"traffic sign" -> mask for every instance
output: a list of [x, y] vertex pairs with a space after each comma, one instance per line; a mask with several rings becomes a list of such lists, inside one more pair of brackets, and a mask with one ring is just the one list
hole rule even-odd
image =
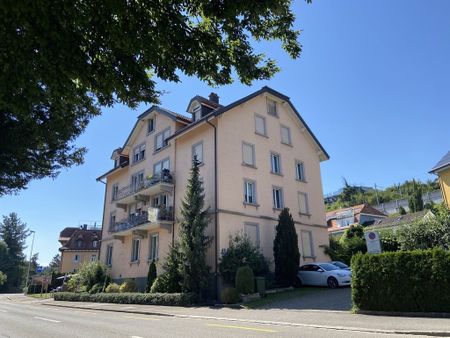
[[42, 273], [43, 269], [43, 266], [37, 266], [36, 269], [36, 273]]

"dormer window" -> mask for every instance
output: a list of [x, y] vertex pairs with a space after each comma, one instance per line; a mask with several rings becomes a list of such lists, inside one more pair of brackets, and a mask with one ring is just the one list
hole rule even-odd
[[120, 162], [120, 158], [118, 157], [117, 156], [114, 160], [114, 168], [120, 167], [119, 166]]
[[155, 130], [155, 120], [154, 118], [150, 118], [148, 121], [148, 131], [146, 132], [151, 133]]
[[193, 108], [192, 112], [193, 116], [193, 120], [196, 121], [198, 121], [201, 117], [201, 108], [200, 104], [196, 103], [198, 104]]
[[92, 246], [93, 248], [97, 248], [98, 244], [98, 240], [93, 240], [92, 242]]

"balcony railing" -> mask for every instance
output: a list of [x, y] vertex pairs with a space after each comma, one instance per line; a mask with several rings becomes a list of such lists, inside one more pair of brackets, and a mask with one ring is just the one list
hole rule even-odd
[[150, 178], [146, 179], [143, 181], [134, 183], [117, 190], [113, 197], [113, 201], [118, 201], [124, 198], [139, 192], [140, 191], [160, 183], [174, 183], [173, 177], [171, 173], [167, 171], [162, 172], [154, 175]]
[[174, 208], [170, 206], [166, 207], [149, 208], [148, 211], [141, 211], [140, 213], [131, 215], [127, 218], [115, 223], [109, 227], [109, 232], [114, 233], [123, 231], [128, 230], [146, 223], [156, 223], [162, 221], [169, 221], [169, 222], [174, 220]]

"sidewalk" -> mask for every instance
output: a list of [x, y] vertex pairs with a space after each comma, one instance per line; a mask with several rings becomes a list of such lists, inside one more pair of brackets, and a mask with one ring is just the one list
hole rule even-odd
[[425, 318], [357, 315], [344, 311], [304, 310], [270, 309], [251, 310], [247, 309], [215, 308], [211, 307], [179, 307], [124, 304], [71, 302], [47, 300], [40, 303], [44, 306], [56, 306], [103, 311], [108, 311], [188, 318], [196, 318], [227, 321], [270, 324], [275, 325], [312, 327], [359, 332], [370, 332], [388, 334], [404, 334], [427, 335], [450, 337], [450, 318]]

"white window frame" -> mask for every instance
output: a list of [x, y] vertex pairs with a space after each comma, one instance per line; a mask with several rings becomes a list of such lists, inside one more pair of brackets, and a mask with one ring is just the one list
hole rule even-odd
[[[166, 157], [168, 158], [165, 158], [160, 161], [159, 161], [153, 165], [153, 175], [161, 173], [163, 169], [168, 169], [170, 172], [170, 157]], [[167, 165], [167, 166], [165, 165], [166, 163]], [[158, 167], [158, 171], [157, 169]]]
[[[266, 118], [259, 114], [255, 114], [255, 133], [262, 136], [266, 136], [267, 138], [267, 133]], [[264, 129], [263, 132], [262, 132], [258, 130], [258, 125], [257, 120], [260, 119], [262, 120], [263, 128]]]
[[[301, 244], [303, 256], [303, 258], [315, 258], [314, 244], [313, 235], [312, 231], [308, 230], [302, 230], [300, 231], [301, 239]], [[304, 244], [305, 236], [307, 235], [309, 239], [310, 249], [310, 255], [307, 255], [305, 252]]]
[[[284, 125], [280, 125], [281, 143], [284, 144], [288, 145], [292, 145], [291, 132], [290, 128]], [[287, 143], [283, 138], [283, 130], [284, 128], [287, 132], [287, 139], [288, 137]]]
[[[149, 235], [149, 261], [158, 260], [159, 256], [159, 233], [154, 233]], [[156, 243], [154, 246], [153, 239], [156, 239]], [[156, 245], [156, 250], [155, 248]]]
[[[156, 128], [155, 129], [156, 124], [155, 121], [156, 123], [155, 117], [151, 117], [153, 118], [149, 118], [147, 124], [147, 134], [150, 134], [154, 132]], [[150, 128], [151, 127], [153, 128]]]
[[[281, 156], [279, 153], [271, 152], [270, 155], [271, 169], [271, 173], [281, 175], [282, 173], [281, 160]], [[276, 163], [278, 167], [278, 171], [275, 170], [275, 163]], [[274, 159], [278, 159], [277, 161]]]
[[[114, 211], [110, 213], [110, 217], [109, 222], [110, 227], [115, 225], [116, 223], [116, 211]], [[114, 222], [113, 220], [114, 217]]]
[[133, 188], [133, 191], [137, 191], [141, 189], [144, 183], [145, 178], [144, 177], [144, 170], [137, 172], [130, 176], [130, 184], [132, 190]]
[[107, 244], [106, 257], [106, 264], [107, 266], [111, 266], [112, 264], [113, 246], [112, 243], [111, 245], [110, 243], [108, 246]]
[[[269, 116], [270, 115], [276, 117], [278, 117], [278, 106], [277, 101], [274, 100], [270, 98], [267, 98], [266, 101], [267, 112]], [[272, 104], [274, 108], [273, 110], [274, 110], [273, 112], [270, 108]]]
[[[141, 240], [138, 238], [134, 238], [132, 239], [131, 252], [131, 262], [139, 262], [140, 256], [140, 248]], [[135, 243], [137, 243], [137, 245], [136, 245]], [[137, 248], [135, 247], [137, 246]]]
[[[192, 162], [193, 160], [195, 155], [197, 155], [197, 159], [200, 165], [204, 163], [204, 155], [203, 140], [192, 145]], [[201, 152], [201, 156], [199, 158], [197, 151], [198, 147], [199, 148]]]
[[90, 262], [94, 262], [97, 261], [97, 255], [91, 255], [90, 260]]
[[[274, 186], [272, 187], [273, 207], [275, 209], [283, 209], [284, 207], [283, 188], [281, 187]], [[277, 201], [276, 195], [276, 191], [279, 191], [279, 201]], [[280, 203], [277, 203], [278, 202]]]
[[[247, 166], [254, 167], [256, 166], [255, 149], [255, 145], [244, 141], [242, 143], [242, 161], [243, 165]], [[252, 151], [252, 163], [249, 163], [245, 162], [245, 156], [244, 147], [250, 147]]]
[[[306, 182], [305, 173], [305, 167], [304, 162], [297, 160], [295, 161], [295, 165], [296, 179], [299, 181]], [[298, 169], [301, 167], [301, 170]]]
[[250, 222], [245, 222], [244, 225], [244, 231], [245, 235], [249, 237], [251, 239], [247, 231], [247, 227], [255, 227], [256, 229], [256, 243], [252, 243], [258, 248], [260, 248], [260, 232], [259, 225], [258, 223]]
[[133, 164], [143, 161], [145, 158], [146, 143], [142, 143], [133, 148]]
[[198, 104], [193, 108], [192, 112], [193, 116], [193, 120], [194, 122], [200, 120], [201, 118], [201, 104], [196, 103]]
[[[155, 135], [154, 142], [154, 151], [156, 152], [163, 149], [168, 146], [168, 142], [165, 140], [170, 136], [170, 132], [171, 128], [169, 127], [168, 127], [163, 130]], [[158, 141], [158, 138], [160, 138], [160, 142]], [[160, 143], [160, 146], [157, 144]]]
[[92, 242], [92, 246], [93, 248], [97, 248], [98, 246], [98, 240], [93, 240]]
[[[255, 205], [257, 204], [256, 189], [256, 181], [254, 180], [248, 179], [244, 179], [244, 203], [246, 204], [250, 204]], [[252, 187], [251, 192], [251, 196], [248, 194], [248, 190], [250, 184]], [[251, 202], [249, 197], [253, 197]]]
[[117, 183], [116, 183], [112, 185], [111, 200], [112, 202], [116, 200], [119, 188], [119, 184]]
[[[299, 191], [298, 193], [298, 197], [299, 213], [305, 215], [309, 215], [310, 213], [309, 206], [308, 197], [307, 193]], [[304, 198], [305, 203], [304, 207], [306, 208], [306, 210], [302, 210], [301, 197], [300, 199], [301, 194]]]

